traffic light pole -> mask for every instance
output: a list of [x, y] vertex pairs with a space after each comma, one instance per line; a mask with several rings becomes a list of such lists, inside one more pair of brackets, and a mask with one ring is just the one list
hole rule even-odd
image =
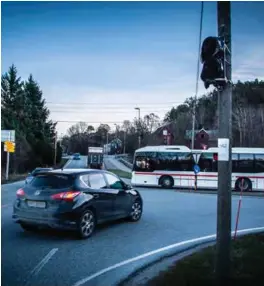
[[218, 285], [224, 285], [229, 281], [230, 273], [230, 261], [231, 239], [231, 185], [232, 163], [231, 153], [232, 143], [232, 95], [231, 72], [231, 6], [230, 1], [224, 2], [217, 1], [218, 27], [218, 36], [225, 39], [225, 43], [227, 48], [225, 51], [225, 62], [224, 66], [227, 83], [222, 90], [219, 91], [218, 104], [218, 114], [219, 118], [218, 122], [219, 134], [218, 145], [219, 149], [218, 158], [218, 186], [217, 209], [217, 234], [216, 257], [216, 276]]

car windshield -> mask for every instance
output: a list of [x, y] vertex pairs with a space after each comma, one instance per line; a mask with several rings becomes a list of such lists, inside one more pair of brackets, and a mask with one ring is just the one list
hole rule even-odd
[[39, 175], [35, 177], [30, 184], [33, 187], [43, 188], [56, 189], [68, 188], [72, 186], [73, 184], [73, 177], [65, 175]]

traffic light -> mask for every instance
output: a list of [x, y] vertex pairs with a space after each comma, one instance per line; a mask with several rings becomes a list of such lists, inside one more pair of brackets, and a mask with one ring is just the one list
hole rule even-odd
[[218, 88], [224, 86], [226, 82], [224, 69], [225, 53], [224, 48], [222, 43], [218, 37], [212, 37], [210, 36], [205, 39], [202, 44], [201, 55], [201, 61], [203, 65], [201, 75], [201, 79], [204, 83], [206, 90], [211, 84]]

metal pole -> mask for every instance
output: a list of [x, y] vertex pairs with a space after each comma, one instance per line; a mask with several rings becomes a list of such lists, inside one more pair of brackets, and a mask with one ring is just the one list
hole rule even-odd
[[109, 139], [108, 130], [106, 133], [106, 153], [108, 156], [108, 143]]
[[[139, 149], [141, 146], [141, 131], [140, 130], [141, 128], [139, 130], [139, 135], [138, 139]], [[140, 108], [138, 108], [138, 112], [139, 116], [138, 114], [139, 120], [139, 126], [141, 127], [141, 121], [140, 112]]]
[[[232, 141], [232, 96], [231, 73], [231, 6], [230, 1], [223, 2], [217, 1], [218, 27], [218, 33], [219, 37], [224, 37], [227, 48], [225, 54], [225, 65], [224, 63], [225, 75], [228, 82], [223, 90], [219, 91], [218, 104], [219, 118], [218, 122], [219, 134], [219, 139], [225, 139], [218, 141], [219, 150], [225, 150], [225, 145], [227, 149], [225, 153], [219, 152], [218, 157], [218, 186], [217, 209], [217, 234], [216, 257], [216, 277], [219, 285], [223, 285], [228, 284], [230, 273], [230, 259], [231, 237], [231, 185], [232, 163], [231, 153]], [[223, 144], [219, 141], [227, 142]]]
[[57, 157], [57, 131], [55, 134], [55, 140], [54, 145], [55, 143], [54, 150], [55, 148], [54, 157], [54, 167], [56, 167], [56, 163], [57, 159], [56, 161]]
[[[9, 172], [10, 158], [10, 154], [7, 150], [7, 156], [6, 171], [6, 180], [8, 180], [9, 176]], [[11, 140], [11, 134], [9, 131], [9, 143]]]

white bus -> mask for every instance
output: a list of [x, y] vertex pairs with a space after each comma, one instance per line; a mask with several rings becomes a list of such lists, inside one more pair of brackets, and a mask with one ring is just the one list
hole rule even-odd
[[[208, 189], [217, 189], [218, 174], [217, 169], [218, 148], [210, 148], [207, 150], [191, 150], [185, 146], [148, 146], [143, 148], [136, 150], [134, 158], [131, 184], [137, 186], [161, 186], [165, 188], [170, 188], [172, 187], [193, 189], [195, 185], [195, 176], [193, 168], [196, 163], [200, 166], [200, 171], [197, 175], [197, 188]], [[236, 190], [251, 191], [264, 191], [264, 148], [232, 148], [232, 188]]]

